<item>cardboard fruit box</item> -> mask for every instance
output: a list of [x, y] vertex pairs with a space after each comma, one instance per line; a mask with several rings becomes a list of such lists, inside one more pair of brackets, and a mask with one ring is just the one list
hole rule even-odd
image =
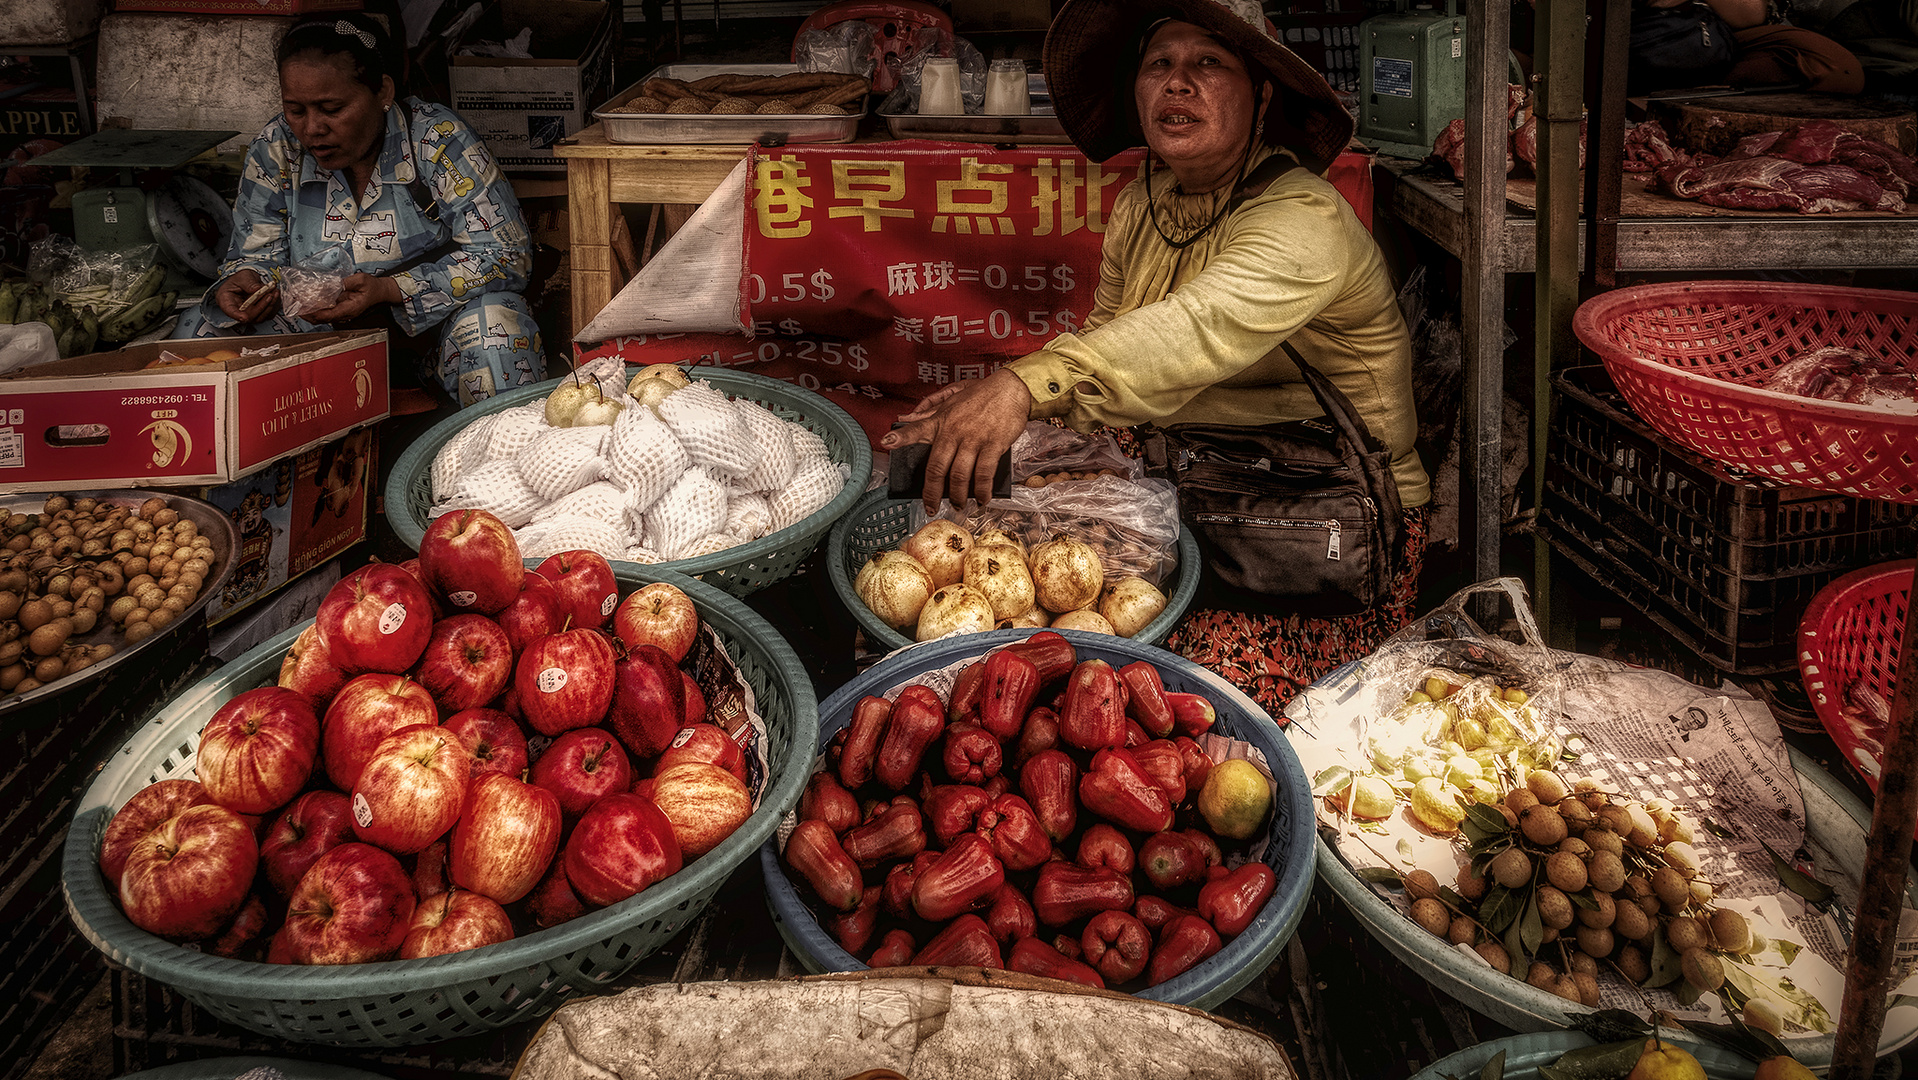
[[[227, 483], [389, 415], [387, 338], [384, 331], [344, 331], [293, 335], [156, 342], [29, 367], [0, 380], [0, 494], [62, 487], [170, 486]], [[221, 362], [148, 368], [164, 352], [195, 358], [220, 348], [243, 354]]]

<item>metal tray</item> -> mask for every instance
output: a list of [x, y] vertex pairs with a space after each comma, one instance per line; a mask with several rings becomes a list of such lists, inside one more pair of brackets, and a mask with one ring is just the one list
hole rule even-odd
[[952, 115], [933, 115], [881, 113], [894, 139], [919, 138], [953, 141], [994, 143], [1071, 144], [1057, 118], [1044, 74], [1028, 73], [1028, 84], [1032, 114], [1011, 116], [978, 114]]
[[[111, 670], [150, 646], [188, 628], [224, 586], [232, 572], [239, 538], [235, 526], [223, 512], [209, 502], [167, 491], [135, 489], [111, 489], [57, 492], [75, 500], [88, 497], [114, 505], [137, 506], [146, 499], [157, 496], [166, 500], [168, 506], [195, 524], [199, 532], [209, 537], [217, 561], [197, 598], [163, 629], [130, 646], [126, 646], [115, 625], [103, 617], [92, 631], [75, 639], [86, 644], [115, 644], [114, 654], [78, 672], [21, 694], [0, 695], [0, 718], [33, 701], [63, 693]], [[0, 513], [40, 513], [50, 492], [14, 495], [0, 499]]]
[[799, 71], [797, 64], [708, 64], [678, 63], [659, 66], [594, 111], [610, 142], [624, 144], [762, 144], [840, 143], [853, 141], [870, 105], [862, 98], [859, 113], [843, 116], [812, 114], [750, 114], [738, 115], [631, 113], [610, 111], [634, 98], [647, 80], [657, 77], [689, 82], [717, 74], [781, 75]]

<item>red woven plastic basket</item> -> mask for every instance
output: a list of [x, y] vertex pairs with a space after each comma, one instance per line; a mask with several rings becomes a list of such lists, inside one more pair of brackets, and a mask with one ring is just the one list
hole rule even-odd
[[1842, 711], [1848, 689], [1858, 682], [1889, 701], [1894, 690], [1916, 560], [1904, 559], [1858, 570], [1837, 579], [1818, 593], [1801, 619], [1798, 635], [1800, 669], [1816, 715], [1852, 767], [1875, 792], [1885, 732], [1854, 721]]
[[1600, 356], [1619, 389], [1640, 417], [1667, 437], [1728, 465], [1795, 484], [1859, 497], [1918, 503], [1918, 414], [1899, 416], [1871, 406], [1814, 400], [1754, 387], [1771, 369], [1817, 347], [1846, 346], [1910, 367], [1918, 353], [1918, 293], [1763, 282], [1697, 281], [1634, 286], [1601, 294], [1579, 306], [1572, 326], [1585, 346]]

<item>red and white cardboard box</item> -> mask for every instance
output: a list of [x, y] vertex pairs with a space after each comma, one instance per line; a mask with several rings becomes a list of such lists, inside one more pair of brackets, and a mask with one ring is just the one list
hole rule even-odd
[[[166, 486], [227, 483], [389, 415], [387, 334], [383, 331], [345, 331], [294, 335], [156, 342], [33, 366], [0, 379], [0, 493], [47, 490], [67, 486]], [[218, 349], [240, 351], [240, 357], [214, 363], [148, 368], [164, 351], [183, 357], [199, 357]]]

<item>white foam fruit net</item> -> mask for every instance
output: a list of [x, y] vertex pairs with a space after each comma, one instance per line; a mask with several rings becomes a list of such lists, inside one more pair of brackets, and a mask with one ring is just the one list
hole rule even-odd
[[630, 544], [626, 550], [625, 560], [641, 563], [655, 563], [663, 561], [657, 552], [640, 544]]
[[447, 498], [456, 487], [464, 471], [463, 456], [465, 448], [480, 432], [471, 424], [456, 432], [436, 453], [429, 470], [432, 498], [436, 502]]
[[551, 429], [545, 422], [542, 416], [535, 416], [517, 408], [501, 411], [488, 437], [486, 452], [488, 461], [513, 458], [540, 435]]
[[600, 452], [610, 429], [603, 426], [548, 429], [515, 455], [519, 473], [524, 482], [545, 501], [553, 501], [600, 478], [606, 466]]
[[612, 426], [607, 453], [610, 477], [629, 492], [628, 506], [643, 512], [673, 485], [691, 464], [688, 454], [668, 426], [648, 409], [630, 408], [623, 411]]
[[627, 529], [625, 501], [628, 493], [608, 480], [598, 480], [568, 494], [549, 504], [534, 515], [533, 521], [537, 523], [557, 518], [577, 516], [599, 520], [622, 530]]
[[740, 399], [732, 403], [744, 421], [759, 449], [758, 464], [737, 482], [738, 487], [756, 491], [774, 490], [788, 482], [796, 466], [797, 458], [786, 422], [756, 402]]
[[756, 539], [770, 531], [772, 516], [771, 509], [765, 497], [757, 492], [732, 492], [728, 500], [724, 531], [744, 541]]
[[526, 524], [548, 501], [532, 490], [522, 479], [515, 463], [510, 460], [483, 464], [465, 475], [445, 502], [442, 510], [466, 508], [484, 510], [499, 518], [509, 528], [517, 528]]
[[745, 420], [722, 393], [703, 380], [675, 391], [658, 404], [658, 414], [677, 438], [694, 464], [704, 467], [718, 477], [742, 477], [752, 472], [758, 462], [760, 451]]
[[630, 542], [625, 530], [613, 525], [587, 517], [568, 516], [554, 518], [539, 524], [544, 529], [532, 538], [535, 542], [529, 547], [525, 539], [521, 539], [522, 552], [528, 557], [545, 557], [569, 550], [591, 550], [609, 560], [623, 559]]
[[819, 434], [798, 424], [787, 424], [795, 454], [801, 462], [809, 458], [831, 460], [831, 453], [824, 440]]
[[791, 481], [784, 487], [768, 494], [768, 504], [772, 515], [771, 530], [776, 531], [798, 523], [826, 505], [843, 489], [846, 479], [841, 467], [828, 458], [808, 457], [802, 459]]
[[498, 414], [489, 414], [474, 421], [466, 427], [466, 432], [470, 434], [470, 438], [464, 442], [461, 461], [461, 476], [469, 474], [488, 462], [487, 449], [491, 431], [498, 419]]
[[675, 560], [683, 557], [681, 553], [702, 536], [721, 530], [725, 524], [727, 499], [724, 487], [701, 467], [693, 465], [644, 515], [645, 529], [640, 542], [657, 551], [664, 559]]
[[700, 537], [688, 546], [678, 557], [682, 559], [696, 558], [717, 553], [738, 545], [743, 542], [740, 538], [721, 532]]

